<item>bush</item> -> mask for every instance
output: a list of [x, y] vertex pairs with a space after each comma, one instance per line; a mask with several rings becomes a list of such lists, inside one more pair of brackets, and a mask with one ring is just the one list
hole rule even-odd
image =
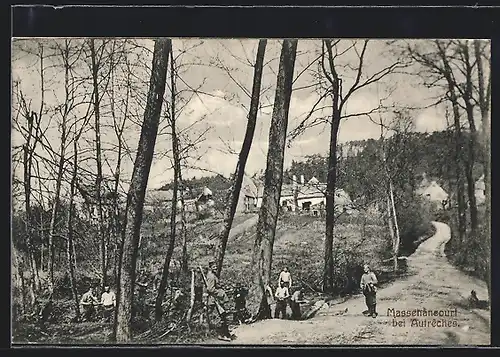
[[473, 237], [470, 231], [467, 231], [463, 243], [458, 240], [458, 223], [457, 216], [458, 214], [456, 209], [450, 209], [442, 213], [442, 221], [450, 226], [452, 236], [445, 249], [445, 253], [452, 264], [474, 276], [487, 282], [489, 279], [490, 260], [488, 247], [491, 243], [491, 233], [488, 228], [484, 206], [478, 206], [478, 212], [479, 224], [477, 236]]
[[414, 243], [424, 236], [430, 236], [435, 229], [431, 223], [432, 219], [432, 208], [427, 203], [420, 199], [417, 198], [404, 204], [399, 205], [397, 214], [400, 236], [400, 255], [409, 255], [413, 253], [418, 246]]

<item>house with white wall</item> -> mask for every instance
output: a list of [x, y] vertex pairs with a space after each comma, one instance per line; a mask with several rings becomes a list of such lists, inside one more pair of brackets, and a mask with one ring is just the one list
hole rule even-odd
[[[292, 180], [292, 184], [283, 184], [280, 197], [280, 206], [286, 211], [294, 212], [297, 211], [306, 211], [310, 212], [324, 210], [326, 206], [326, 183], [321, 183], [315, 176], [305, 182], [304, 174], [300, 176], [299, 182], [294, 174]], [[253, 190], [248, 190], [245, 195], [245, 205], [248, 211], [257, 210], [262, 205], [263, 187], [263, 183], [253, 183]], [[348, 194], [342, 189], [337, 189], [335, 193], [335, 210], [344, 211], [351, 211], [352, 202]]]
[[434, 180], [429, 182], [425, 176], [421, 183], [419, 187], [416, 191], [417, 194], [421, 196], [427, 200], [431, 203], [444, 208], [449, 201], [449, 194]]

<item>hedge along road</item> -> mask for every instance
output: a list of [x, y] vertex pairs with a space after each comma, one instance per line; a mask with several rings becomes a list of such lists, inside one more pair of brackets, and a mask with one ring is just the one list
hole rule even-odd
[[[487, 288], [485, 283], [460, 271], [449, 263], [444, 253], [445, 244], [451, 239], [450, 226], [439, 222], [432, 222], [436, 229], [436, 233], [421, 244], [413, 254], [407, 258], [409, 272], [409, 276], [379, 290], [377, 296], [377, 310], [379, 314], [377, 318], [367, 317], [361, 314], [365, 309], [364, 296], [360, 295], [344, 302], [320, 310], [314, 318], [302, 321], [272, 319], [261, 321], [248, 325], [241, 325], [234, 329], [237, 339], [226, 343], [233, 345], [258, 344], [287, 345], [300, 344], [329, 345], [348, 344], [449, 345], [490, 345], [490, 310], [470, 309], [466, 302], [471, 290], [476, 290], [479, 299], [487, 299]], [[205, 341], [206, 344], [220, 344], [224, 342], [215, 340]], [[400, 316], [409, 312], [410, 316]]]

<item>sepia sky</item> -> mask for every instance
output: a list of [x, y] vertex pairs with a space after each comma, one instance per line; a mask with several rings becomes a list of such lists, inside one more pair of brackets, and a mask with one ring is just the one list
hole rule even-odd
[[[188, 164], [192, 167], [183, 171], [184, 178], [220, 173], [228, 177], [234, 170], [246, 127], [246, 119], [250, 99], [234, 81], [250, 92], [252, 87], [253, 70], [258, 40], [204, 39], [173, 39], [174, 56], [179, 55], [179, 63], [185, 63], [179, 71], [182, 80], [178, 84], [178, 90], [184, 90], [183, 100], [187, 103], [178, 119], [180, 129], [190, 128], [185, 133], [190, 140], [207, 131]], [[387, 77], [378, 84], [368, 86], [351, 97], [346, 106], [344, 115], [367, 112], [378, 106], [380, 99], [385, 98], [384, 105], [396, 105], [400, 107], [423, 107], [431, 103], [436, 94], [423, 86], [418, 76], [399, 73]], [[280, 50], [280, 43], [276, 40], [269, 40], [266, 51], [261, 100], [262, 108], [259, 112], [254, 140], [246, 169], [249, 174], [265, 169], [269, 130]], [[321, 40], [300, 39], [298, 45], [295, 73], [294, 91], [291, 99], [288, 130], [293, 130], [318, 99], [318, 95], [310, 85], [319, 66], [315, 64], [304, 70], [318, 55], [321, 45]], [[12, 75], [34, 108], [39, 108], [41, 92], [37, 59], [13, 47]], [[292, 142], [285, 154], [285, 165], [315, 153], [326, 154], [328, 149], [329, 129], [322, 125], [308, 130]], [[156, 154], [151, 170], [148, 189], [156, 188], [173, 178], [169, 152], [171, 144], [166, 124], [162, 122], [155, 149]], [[397, 60], [386, 40], [373, 40], [368, 43], [362, 78], [367, 78]], [[376, 125], [366, 116], [346, 118], [340, 123], [339, 142], [380, 137], [380, 127]], [[443, 108], [435, 107], [424, 110], [416, 109], [412, 113], [416, 130], [425, 132], [444, 129], [446, 125]], [[64, 95], [64, 72], [59, 69], [47, 69], [46, 78], [50, 83], [46, 85], [45, 103], [47, 107], [54, 107], [61, 102]], [[361, 40], [355, 49], [350, 49], [338, 59], [339, 73], [343, 80], [344, 91], [348, 89], [356, 73], [348, 68], [357, 68]], [[124, 160], [122, 174], [125, 190], [131, 175], [134, 155], [139, 135], [139, 125], [131, 125], [125, 136], [132, 155]], [[138, 65], [133, 70], [142, 96], [146, 95], [149, 78], [148, 70]], [[47, 120], [47, 135], [53, 147], [57, 148], [60, 143], [56, 117], [50, 124]], [[111, 147], [117, 143], [111, 131], [103, 128], [103, 148]], [[36, 48], [39, 43], [48, 43], [54, 39], [31, 39], [22, 41], [24, 47]], [[136, 61], [151, 67], [151, 56], [130, 57], [131, 64]], [[13, 147], [22, 144], [22, 138], [14, 127], [12, 138]], [[142, 119], [143, 110], [139, 105], [132, 106], [129, 111], [136, 113], [138, 122]], [[339, 44], [339, 52], [351, 45], [353, 40], [342, 40]], [[84, 115], [87, 107], [83, 105], [76, 109], [74, 116]], [[88, 146], [92, 146], [92, 131], [84, 138]], [[152, 50], [152, 40], [141, 40], [144, 46]], [[229, 69], [229, 73], [216, 67], [214, 63], [221, 63]], [[106, 174], [111, 175], [113, 163], [104, 167]], [[382, 114], [384, 121], [390, 120], [392, 116], [391, 112]], [[327, 109], [314, 114], [318, 116], [330, 115]], [[103, 110], [103, 122], [110, 121], [109, 116]], [[22, 177], [22, 170], [19, 166], [16, 170], [16, 176]], [[198, 88], [198, 94], [189, 93], [189, 88]], [[115, 160], [110, 150], [108, 161]], [[89, 95], [88, 88], [81, 91], [84, 95]], [[47, 63], [58, 61], [48, 58]], [[88, 165], [92, 171], [92, 164], [89, 160]], [[17, 104], [13, 97], [14, 110]], [[124, 107], [118, 105], [117, 112]], [[81, 67], [82, 74], [87, 69]]]

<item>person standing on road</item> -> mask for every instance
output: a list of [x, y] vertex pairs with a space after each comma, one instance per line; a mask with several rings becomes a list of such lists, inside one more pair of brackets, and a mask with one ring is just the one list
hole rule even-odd
[[275, 295], [276, 299], [275, 318], [279, 318], [280, 314], [282, 317], [280, 318], [285, 319], [286, 317], [286, 309], [289, 297], [290, 297], [288, 287], [281, 285], [276, 289]]
[[278, 281], [278, 287], [283, 286], [289, 288], [287, 289], [291, 289], [292, 285], [292, 281], [291, 274], [288, 269], [289, 268], [285, 266], [281, 272], [280, 273]]
[[215, 262], [211, 261], [205, 278], [206, 288], [206, 292], [208, 296], [208, 300], [207, 304], [208, 309], [207, 313], [210, 315], [214, 315], [214, 311], [217, 310], [218, 319], [214, 316], [217, 322], [219, 335], [218, 336], [219, 339], [225, 341], [232, 341], [233, 336], [229, 330], [229, 327], [227, 319], [228, 312], [226, 306], [229, 301], [226, 293], [220, 286], [220, 281], [216, 274], [216, 266]]
[[368, 315], [374, 318], [378, 315], [376, 311], [376, 296], [378, 280], [375, 274], [368, 265], [364, 265], [364, 273], [361, 278], [360, 287], [363, 292], [368, 310]]

